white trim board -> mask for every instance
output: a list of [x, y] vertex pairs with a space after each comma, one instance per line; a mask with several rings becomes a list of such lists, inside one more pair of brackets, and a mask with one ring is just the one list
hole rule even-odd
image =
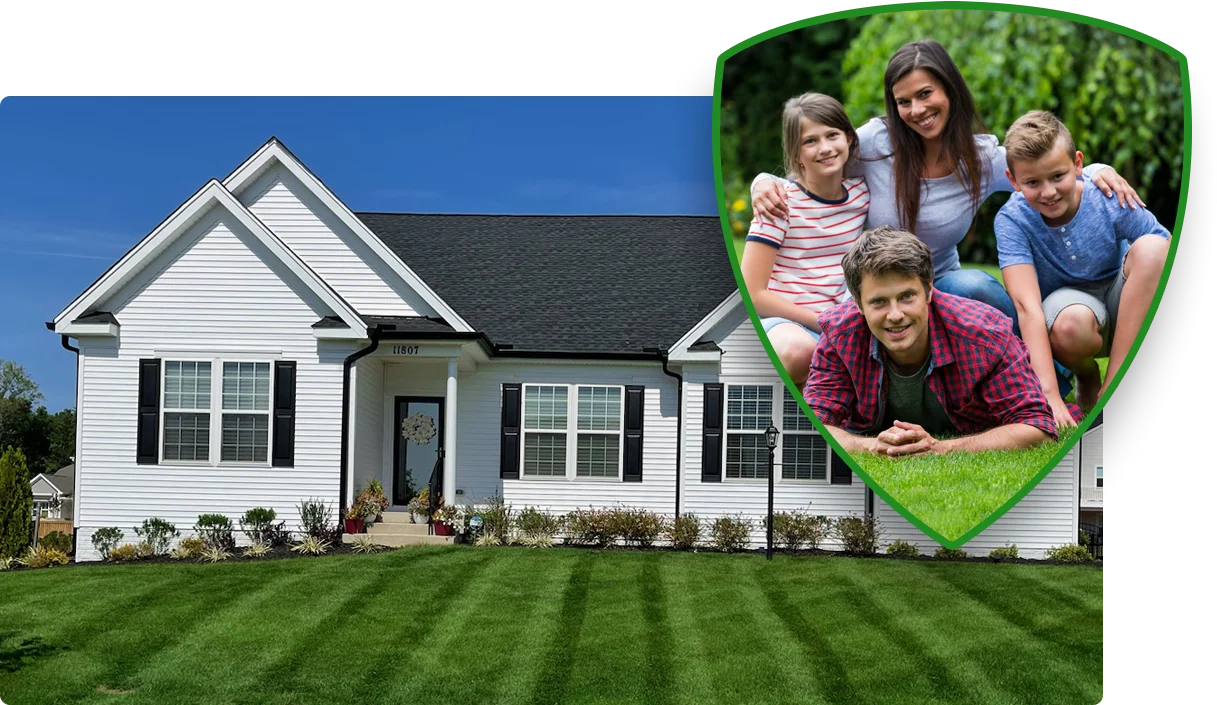
[[736, 308], [742, 304], [742, 296], [737, 289], [725, 299], [712, 311], [676, 342], [668, 351], [669, 360], [705, 361], [710, 362], [719, 360], [719, 353], [715, 352], [710, 353], [692, 352], [689, 349], [703, 337], [711, 332], [713, 328], [727, 318]]
[[296, 178], [348, 228], [378, 256], [446, 322], [459, 332], [476, 332], [472, 327], [393, 252], [334, 194], [276, 138], [272, 138], [227, 177], [222, 184], [232, 193], [237, 195], [274, 163], [280, 164]]
[[[119, 290], [173, 243], [213, 206], [224, 208], [243, 225], [336, 315], [347, 325], [346, 329], [316, 329], [316, 337], [335, 338], [366, 338], [366, 325], [355, 310], [348, 304], [218, 181], [213, 178], [156, 228], [54, 319], [54, 332], [68, 335], [85, 325], [71, 323]], [[117, 335], [118, 328], [108, 323], [114, 332], [90, 331], [94, 335]]]

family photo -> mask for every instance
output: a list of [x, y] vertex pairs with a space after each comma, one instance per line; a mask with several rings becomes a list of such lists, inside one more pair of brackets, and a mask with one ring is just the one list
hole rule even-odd
[[722, 185], [742, 280], [778, 364], [833, 439], [894, 496], [904, 479], [918, 487], [934, 485], [933, 476], [889, 461], [910, 458], [955, 477], [956, 464], [931, 457], [969, 451], [987, 486], [1006, 476], [1013, 491], [1027, 483], [1107, 395], [1143, 331], [1169, 266], [1184, 174], [1185, 120], [1181, 68], [1166, 52], [1113, 31], [1048, 16], [968, 10], [924, 10], [848, 18], [780, 34], [741, 52], [724, 63], [719, 127]]

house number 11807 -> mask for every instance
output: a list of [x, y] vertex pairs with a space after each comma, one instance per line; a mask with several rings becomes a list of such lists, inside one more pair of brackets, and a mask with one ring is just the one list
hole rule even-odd
[[391, 352], [395, 355], [417, 355], [419, 351], [419, 345], [394, 345]]

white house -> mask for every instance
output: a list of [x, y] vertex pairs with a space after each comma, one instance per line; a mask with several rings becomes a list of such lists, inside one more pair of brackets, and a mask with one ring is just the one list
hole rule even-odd
[[70, 464], [52, 473], [40, 473], [30, 480], [34, 514], [42, 518], [52, 519], [71, 518], [73, 514], [74, 475], [75, 468], [74, 464]]
[[[343, 507], [369, 479], [380, 478], [398, 507], [426, 480], [441, 456], [443, 497], [466, 503], [499, 493], [514, 506], [564, 512], [580, 507], [622, 504], [664, 513], [691, 512], [705, 519], [727, 514], [763, 515], [767, 490], [763, 431], [772, 420], [782, 432], [777, 457], [777, 508], [838, 516], [877, 513], [889, 539], [905, 538], [932, 552], [936, 545], [875, 498], [815, 433], [780, 383], [740, 300], [715, 217], [425, 215], [352, 212], [278, 140], [271, 139], [223, 180], [205, 184], [47, 325], [78, 353], [77, 558], [96, 559], [88, 537], [100, 526], [133, 527], [152, 515], [189, 527], [201, 513], [222, 512], [235, 519], [252, 506], [270, 506], [293, 525], [299, 500], [316, 496]], [[978, 555], [1012, 540], [1026, 557], [1077, 539], [1078, 467], [1074, 453], [1019, 505], [964, 547]], [[427, 418], [434, 433], [402, 439], [402, 421]]]
[[1103, 434], [1102, 415], [1100, 415], [1086, 432], [1079, 444], [1080, 450], [1080, 478], [1079, 519], [1081, 523], [1102, 527], [1103, 521]]

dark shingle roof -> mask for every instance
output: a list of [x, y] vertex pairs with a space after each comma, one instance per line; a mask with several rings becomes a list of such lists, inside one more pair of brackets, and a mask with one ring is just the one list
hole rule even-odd
[[597, 353], [641, 353], [645, 347], [667, 349], [736, 289], [718, 217], [676, 216], [567, 216], [355, 214], [470, 325], [487, 334], [494, 343], [518, 351]]
[[388, 332], [429, 333], [455, 333], [454, 329], [447, 323], [441, 320], [437, 320], [424, 317], [398, 317], [362, 316], [369, 326], [381, 325]]

